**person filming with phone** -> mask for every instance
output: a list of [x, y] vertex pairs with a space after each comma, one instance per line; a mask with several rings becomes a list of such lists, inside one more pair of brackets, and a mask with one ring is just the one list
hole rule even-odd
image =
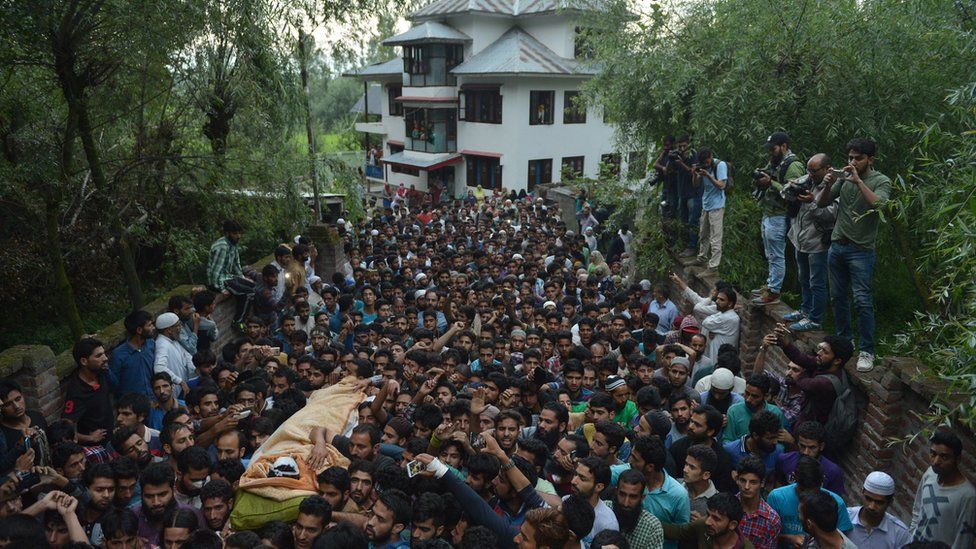
[[876, 259], [875, 247], [881, 218], [877, 208], [890, 197], [891, 181], [887, 176], [873, 169], [877, 147], [873, 139], [857, 138], [847, 143], [848, 163], [840, 172], [829, 172], [824, 179], [824, 188], [817, 198], [817, 207], [826, 208], [834, 199], [839, 199], [837, 219], [832, 231], [828, 259], [831, 298], [837, 335], [853, 341], [850, 305], [847, 296], [849, 289], [853, 291], [853, 298], [857, 311], [857, 325], [859, 333], [857, 371], [868, 372], [873, 369], [875, 348], [875, 323], [872, 288], [873, 270]]

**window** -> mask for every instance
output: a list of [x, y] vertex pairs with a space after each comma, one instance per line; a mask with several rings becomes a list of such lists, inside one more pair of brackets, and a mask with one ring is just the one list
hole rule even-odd
[[404, 151], [404, 147], [405, 146], [396, 144], [390, 143], [388, 143], [388, 145], [391, 155], [399, 152], [403, 152]]
[[419, 177], [420, 173], [419, 169], [396, 164], [390, 164], [390, 168], [393, 173], [397, 173]]
[[530, 91], [530, 125], [549, 125], [553, 124], [554, 97], [555, 91]]
[[405, 138], [405, 148], [409, 150], [435, 153], [452, 152], [456, 150], [456, 121], [457, 111], [452, 109], [409, 108], [404, 108]]
[[528, 181], [527, 190], [530, 191], [534, 190], [535, 186], [541, 184], [551, 183], [552, 179], [552, 159], [538, 159], [536, 160], [530, 160], [528, 164]]
[[455, 85], [457, 80], [448, 72], [463, 61], [463, 46], [459, 44], [424, 44], [403, 46], [404, 80], [404, 85], [417, 87]]
[[470, 122], [502, 124], [502, 97], [498, 88], [487, 89], [464, 89], [459, 95], [458, 119]]
[[574, 57], [578, 59], [592, 59], [594, 56], [594, 49], [588, 35], [589, 30], [578, 26], [575, 28], [574, 43]]
[[480, 185], [483, 189], [494, 189], [502, 187], [502, 168], [498, 158], [475, 156], [467, 156], [466, 164], [467, 172], [467, 178], [466, 185], [472, 187]]
[[640, 179], [645, 176], [647, 169], [647, 156], [645, 152], [635, 151], [628, 154], [628, 177], [634, 179]]
[[601, 157], [600, 178], [614, 178], [618, 177], [620, 173], [621, 155], [618, 153], [602, 154]]
[[572, 179], [582, 177], [584, 169], [584, 156], [575, 156], [573, 157], [562, 157], [562, 177]]
[[396, 98], [402, 95], [402, 85], [391, 85], [387, 86], [389, 111], [390, 116], [403, 116], [403, 108], [402, 103], [396, 101]]
[[564, 101], [563, 124], [578, 124], [586, 122], [586, 107], [583, 103], [580, 97], [580, 92], [576, 91], [565, 91], [564, 96]]

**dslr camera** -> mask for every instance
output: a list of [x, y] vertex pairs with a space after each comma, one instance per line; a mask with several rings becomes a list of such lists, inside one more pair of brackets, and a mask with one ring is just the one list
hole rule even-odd
[[808, 176], [804, 176], [784, 186], [781, 195], [787, 202], [798, 202], [799, 195], [812, 191], [814, 187], [814, 181]]
[[[756, 169], [751, 173], [754, 183], [762, 179], [764, 175], [770, 177], [770, 179], [775, 179], [776, 177], [772, 170], [766, 169]], [[760, 201], [768, 190], [757, 186], [753, 189], [752, 194], [753, 198]]]
[[678, 149], [673, 149], [668, 152], [668, 156], [670, 160], [675, 161], [680, 159], [681, 157], [681, 153]]

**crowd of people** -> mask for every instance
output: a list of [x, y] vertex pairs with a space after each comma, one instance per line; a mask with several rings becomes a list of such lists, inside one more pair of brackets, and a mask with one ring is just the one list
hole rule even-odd
[[[125, 318], [126, 339], [114, 346], [86, 337], [73, 346], [76, 369], [66, 381], [62, 418], [50, 424], [25, 402], [23, 388], [10, 381], [0, 382], [0, 544], [7, 547], [204, 548], [661, 548], [828, 548], [973, 547], [976, 492], [961, 470], [962, 442], [948, 429], [930, 436], [930, 466], [922, 475], [911, 518], [903, 523], [889, 508], [904, 486], [882, 470], [849, 480], [837, 462], [849, 438], [843, 365], [855, 354], [850, 337], [827, 335], [810, 356], [796, 346], [787, 325], [767, 335], [755, 364], [743, 364], [738, 352], [741, 308], [733, 287], [721, 281], [702, 296], [677, 275], [660, 282], [627, 278], [634, 252], [629, 230], [606, 235], [588, 203], [579, 204], [580, 232], [564, 224], [557, 207], [540, 198], [500, 195], [414, 207], [405, 200], [369, 201], [366, 218], [357, 223], [338, 220], [344, 256], [334, 272], [318, 272], [315, 243], [302, 236], [274, 249], [275, 260], [257, 271], [241, 267], [239, 247], [243, 226], [229, 221], [209, 252], [208, 287], [172, 299], [162, 314], [134, 311]], [[345, 386], [359, 396], [338, 424], [305, 426], [299, 453], [269, 462], [266, 451], [297, 418], [344, 404], [331, 393]], [[254, 479], [297, 483], [309, 473], [312, 493], [282, 500], [255, 495]], [[237, 303], [240, 324], [221, 334], [213, 313], [221, 293]], [[766, 369], [765, 356], [780, 351], [792, 360], [785, 376]], [[721, 217], [708, 200], [700, 226], [721, 232]], [[706, 259], [720, 261], [722, 247], [709, 235]]]

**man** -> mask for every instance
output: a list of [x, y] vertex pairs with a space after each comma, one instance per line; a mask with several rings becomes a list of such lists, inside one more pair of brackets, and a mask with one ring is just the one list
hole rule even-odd
[[[613, 400], [614, 416], [612, 421], [625, 428], [631, 427], [638, 415], [638, 410], [635, 402], [631, 400], [632, 392], [630, 387], [622, 376], [611, 375], [606, 378], [605, 384], [606, 392], [610, 394]], [[598, 401], [591, 398], [591, 404]]]
[[891, 186], [890, 178], [872, 169], [876, 152], [876, 143], [869, 139], [852, 139], [847, 145], [849, 164], [843, 168], [844, 176], [839, 181], [832, 172], [824, 177], [824, 187], [817, 199], [818, 208], [827, 207], [834, 199], [839, 199], [836, 222], [832, 231], [828, 259], [830, 290], [837, 335], [853, 341], [850, 319], [849, 288], [853, 290], [854, 305], [857, 309], [859, 340], [858, 372], [866, 372], [873, 369], [875, 345], [874, 337], [875, 325], [872, 286], [873, 269], [875, 261], [875, 245], [881, 217], [877, 208], [889, 198]]
[[911, 538], [916, 541], [941, 541], [955, 548], [973, 547], [976, 528], [976, 489], [963, 475], [960, 469], [962, 442], [955, 433], [948, 431], [938, 431], [930, 438], [930, 467], [922, 476], [914, 500], [910, 530]]
[[100, 523], [106, 512], [112, 508], [115, 495], [115, 475], [110, 464], [100, 463], [92, 465], [86, 469], [83, 475], [83, 482], [89, 498], [85, 504], [76, 510], [78, 518], [91, 544], [97, 546], [101, 545], [103, 538], [102, 527]]
[[[149, 415], [151, 405], [147, 395], [140, 393], [128, 393], [121, 396], [116, 403], [116, 428], [125, 427], [135, 430], [144, 441], [150, 451], [161, 451], [161, 444], [158, 430], [152, 429], [145, 425]], [[112, 448], [121, 453], [121, 449]]]
[[892, 502], [896, 484], [892, 477], [882, 471], [873, 471], [865, 479], [860, 496], [864, 505], [846, 508], [854, 528], [848, 533], [849, 539], [860, 549], [900, 549], [911, 542], [907, 525], [887, 512]]
[[662, 284], [658, 284], [653, 287], [653, 299], [648, 306], [647, 313], [652, 313], [657, 315], [659, 320], [656, 330], [658, 334], [665, 335], [671, 330], [674, 320], [679, 314], [676, 306], [669, 298], [669, 293], [667, 287]]
[[434, 541], [440, 539], [444, 533], [445, 528], [446, 512], [445, 503], [440, 495], [430, 492], [423, 492], [416, 500], [413, 506], [412, 519], [412, 528], [410, 532], [411, 543], [418, 542], [432, 542], [430, 546], [435, 546]]
[[[139, 467], [133, 459], [126, 457], [122, 457], [112, 462], [111, 464], [115, 478], [115, 495], [113, 500], [115, 507], [122, 509], [133, 509], [139, 505], [141, 501], [141, 496], [139, 484], [139, 478], [140, 472]], [[134, 440], [142, 440], [135, 437], [130, 437]]]
[[646, 480], [643, 474], [635, 470], [627, 470], [620, 474], [614, 496], [614, 500], [605, 502], [616, 518], [619, 529], [633, 548], [652, 547], [661, 547], [663, 543], [663, 531], [660, 520], [642, 507], [642, 502], [646, 485]]
[[[687, 436], [690, 421], [691, 411], [695, 401], [686, 393], [675, 389], [668, 401], [668, 407], [670, 411], [672, 423], [672, 427], [665, 440], [665, 446], [669, 449], [676, 442]], [[687, 360], [682, 357], [676, 357], [675, 360], [684, 359], [684, 363], [679, 362], [676, 369], [673, 360], [671, 371], [683, 368], [687, 371]]]
[[801, 332], [821, 329], [827, 302], [827, 251], [837, 209], [837, 200], [832, 200], [826, 207], [820, 208], [814, 198], [824, 190], [824, 178], [832, 168], [827, 154], [820, 153], [813, 156], [807, 163], [807, 174], [796, 181], [789, 184], [784, 192], [789, 211], [795, 213], [791, 220], [788, 236], [794, 247], [801, 292], [801, 304], [798, 310], [784, 316], [785, 321], [793, 322], [790, 329]]
[[769, 155], [769, 161], [765, 167], [758, 172], [759, 177], [755, 179], [756, 190], [752, 195], [759, 200], [762, 213], [761, 230], [765, 253], [768, 264], [768, 275], [766, 284], [763, 288], [753, 291], [753, 304], [762, 306], [777, 303], [786, 272], [785, 253], [787, 230], [787, 214], [785, 202], [781, 194], [787, 181], [796, 179], [803, 175], [804, 165], [790, 149], [790, 136], [784, 132], [774, 132], [767, 139], [764, 145]]
[[738, 439], [748, 434], [749, 423], [760, 410], [766, 410], [774, 414], [780, 421], [782, 427], [786, 428], [786, 421], [782, 411], [775, 405], [768, 402], [767, 397], [771, 388], [770, 378], [764, 373], [750, 375], [747, 381], [745, 390], [743, 394], [744, 400], [729, 407], [727, 414], [727, 423], [722, 436], [723, 443]]
[[805, 406], [797, 417], [797, 423], [812, 420], [826, 425], [838, 394], [837, 387], [842, 388], [849, 383], [843, 367], [853, 354], [853, 346], [849, 339], [834, 335], [828, 335], [817, 347], [816, 355], [812, 356], [800, 351], [792, 342], [789, 332], [778, 326], [774, 334], [777, 343], [789, 360], [804, 368], [804, 373], [796, 380], [796, 384], [804, 394]]
[[168, 302], [167, 311], [177, 315], [180, 322], [180, 329], [177, 340], [180, 344], [191, 356], [197, 352], [197, 345], [198, 339], [197, 332], [199, 328], [200, 314], [194, 311], [192, 299], [184, 295], [175, 295], [170, 297]]
[[349, 498], [357, 505], [360, 510], [367, 510], [372, 506], [375, 469], [372, 462], [361, 460], [354, 460], [350, 465], [349, 469], [350, 485]]
[[674, 468], [669, 471], [678, 478], [683, 474], [681, 468], [686, 461], [686, 456], [691, 446], [698, 444], [706, 445], [713, 450], [717, 458], [717, 463], [715, 471], [711, 478], [717, 490], [724, 492], [732, 492], [735, 488], [731, 475], [733, 467], [731, 458], [725, 451], [721, 443], [714, 438], [721, 429], [723, 420], [722, 414], [711, 405], [702, 405], [692, 410], [687, 436], [673, 444], [669, 450], [673, 458]]
[[211, 472], [212, 467], [209, 455], [206, 450], [198, 446], [192, 446], [183, 450], [177, 455], [178, 475], [174, 497], [180, 504], [198, 509], [201, 507], [200, 493]]
[[230, 484], [223, 480], [217, 479], [206, 483], [200, 491], [201, 510], [206, 522], [206, 527], [215, 532], [221, 532], [228, 520], [234, 505], [234, 492]]
[[688, 523], [663, 523], [664, 536], [672, 545], [676, 541], [680, 541], [696, 543], [698, 549], [754, 549], [751, 541], [740, 534], [738, 528], [743, 515], [741, 503], [734, 495], [727, 493], [719, 493], [709, 499], [707, 516]]
[[816, 459], [821, 463], [825, 475], [824, 488], [843, 496], [844, 492], [843, 472], [838, 465], [823, 455], [825, 431], [822, 425], [814, 421], [807, 421], [797, 425], [794, 431], [794, 435], [798, 450], [784, 453], [780, 455], [776, 463], [775, 476], [778, 486], [793, 482], [793, 476], [800, 457], [806, 456]]
[[559, 510], [548, 508], [533, 509], [527, 513], [524, 521], [519, 527], [518, 533], [514, 539], [517, 549], [555, 549], [564, 547], [570, 539], [571, 535], [570, 529], [565, 518]]
[[798, 546], [803, 542], [804, 526], [799, 514], [799, 502], [803, 494], [820, 491], [832, 497], [837, 503], [836, 509], [840, 511], [835, 514], [835, 523], [840, 530], [846, 532], [851, 530], [852, 526], [842, 499], [838, 495], [823, 488], [823, 471], [819, 462], [812, 458], [803, 455], [797, 466], [794, 483], [772, 490], [767, 497], [767, 502], [780, 517], [781, 521], [781, 544]]
[[345, 468], [334, 466], [326, 469], [316, 477], [319, 493], [330, 505], [334, 509], [340, 512], [349, 513], [356, 513], [359, 509], [355, 502], [350, 498], [350, 473]]
[[739, 524], [739, 532], [751, 541], [757, 549], [776, 549], [781, 531], [781, 520], [779, 515], [761, 498], [766, 477], [766, 469], [763, 463], [757, 456], [749, 455], [742, 459], [736, 469], [736, 482], [739, 489], [738, 495], [743, 509], [743, 516]]
[[591, 456], [580, 460], [576, 467], [575, 473], [571, 481], [573, 494], [585, 498], [593, 508], [595, 516], [592, 530], [580, 541], [586, 546], [591, 542], [595, 534], [605, 529], [617, 530], [619, 526], [614, 513], [600, 498], [600, 494], [610, 485], [611, 475], [609, 467], [604, 460]]
[[858, 546], [854, 543], [837, 528], [836, 517], [840, 504], [827, 494], [819, 491], [813, 491], [801, 494], [799, 506], [799, 516], [806, 536], [803, 542], [803, 548], [820, 549], [858, 549]]
[[151, 383], [154, 399], [150, 409], [147, 422], [150, 427], [154, 429], [159, 430], [163, 428], [163, 419], [166, 413], [179, 408], [185, 408], [185, 402], [176, 398], [175, 389], [172, 377], [168, 372], [161, 371], [154, 374], [151, 379]]
[[155, 463], [146, 468], [140, 477], [141, 495], [141, 504], [134, 510], [139, 520], [139, 536], [145, 539], [160, 539], [160, 534], [164, 526], [163, 521], [164, 517], [168, 512], [177, 508], [187, 509], [197, 515], [198, 520], [203, 521], [199, 510], [178, 503], [174, 497], [174, 477], [173, 470], [167, 463]]
[[238, 245], [244, 229], [238, 222], [231, 220], [226, 220], [222, 227], [224, 235], [213, 243], [210, 248], [208, 260], [207, 275], [208, 286], [213, 290], [226, 293], [230, 291], [229, 284], [233, 287], [236, 281], [245, 277], [241, 265]]
[[123, 321], [127, 335], [126, 340], [112, 351], [108, 374], [109, 382], [115, 395], [119, 396], [129, 393], [140, 393], [148, 396], [152, 394], [150, 380], [154, 369], [155, 353], [155, 330], [152, 317], [147, 311], [137, 310], [127, 315]]
[[217, 460], [234, 459], [244, 461], [244, 457], [247, 447], [247, 443], [246, 436], [240, 431], [233, 429], [228, 429], [219, 435], [216, 440], [214, 445], [217, 450]]
[[292, 527], [295, 549], [308, 549], [312, 547], [316, 539], [324, 530], [331, 520], [332, 510], [330, 505], [321, 496], [313, 495], [303, 500], [299, 505], [299, 512], [298, 517]]
[[[737, 295], [734, 289], [726, 283], [720, 281], [714, 288], [709, 296], [702, 297], [692, 289], [677, 275], [672, 273], [670, 278], [674, 284], [678, 286], [684, 296], [694, 304], [694, 316], [700, 320], [705, 331], [702, 337], [707, 337], [707, 344], [704, 351], [703, 356], [713, 363], [717, 361], [719, 348], [727, 343], [738, 348], [741, 319], [734, 310], [737, 303]], [[703, 378], [705, 374], [693, 371], [693, 375], [697, 380]], [[702, 355], [697, 349], [695, 354]]]
[[[682, 524], [690, 521], [690, 502], [686, 489], [665, 471], [666, 451], [660, 438], [654, 435], [638, 437], [634, 440], [629, 460], [630, 468], [643, 473], [647, 481], [646, 492], [643, 502], [643, 507], [663, 522]], [[665, 547], [675, 549], [677, 545], [672, 542], [666, 542]]]
[[728, 176], [728, 168], [726, 162], [720, 160], [716, 162], [710, 149], [704, 148], [698, 152], [698, 165], [694, 177], [696, 186], [702, 187], [702, 210], [699, 222], [699, 246], [697, 258], [698, 262], [706, 265], [707, 272], [716, 273], [722, 257], [723, 221], [726, 198], [725, 193]]
[[613, 422], [605, 420], [596, 422], [590, 445], [590, 456], [595, 457], [603, 461], [609, 466], [617, 465], [621, 463], [617, 456], [618, 452], [623, 444], [626, 437], [626, 432], [623, 427]]
[[392, 488], [383, 491], [379, 496], [365, 525], [365, 532], [373, 549], [395, 549], [410, 548], [410, 543], [401, 539], [399, 534], [410, 526], [412, 512], [410, 500], [406, 494], [399, 490]]
[[707, 515], [707, 501], [718, 492], [711, 479], [717, 466], [718, 459], [714, 450], [702, 444], [696, 444], [689, 448], [684, 462], [682, 483], [688, 492], [689, 497], [692, 521]]
[[749, 454], [759, 456], [763, 461], [769, 473], [773, 471], [777, 459], [784, 449], [778, 442], [781, 426], [781, 420], [774, 414], [766, 410], [762, 410], [753, 416], [749, 422], [748, 434], [737, 439], [724, 443], [723, 447], [732, 459], [732, 463], [736, 466], [743, 457]]
[[102, 343], [94, 338], [84, 338], [75, 343], [72, 354], [77, 366], [65, 384], [65, 397], [62, 418], [72, 421], [76, 425], [78, 442], [87, 446], [96, 446], [105, 440], [113, 425], [113, 412], [107, 370], [109, 361]]
[[189, 392], [191, 384], [195, 386], [198, 380], [198, 376], [190, 354], [179, 344], [178, 339], [181, 327], [178, 315], [168, 312], [160, 315], [156, 320], [156, 328], [157, 332], [154, 368], [155, 373], [167, 373], [171, 378], [171, 382], [175, 384], [174, 396], [178, 397]]

